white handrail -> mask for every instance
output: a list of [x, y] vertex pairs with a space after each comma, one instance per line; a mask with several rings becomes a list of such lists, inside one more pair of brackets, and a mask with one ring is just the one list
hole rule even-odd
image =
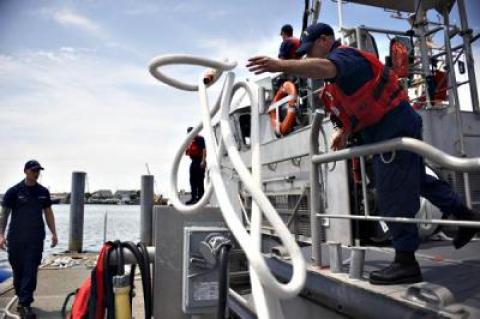
[[[253, 101], [251, 89], [246, 83], [242, 82], [233, 85], [235, 75], [228, 71], [221, 95], [221, 101], [222, 115], [220, 119], [220, 124], [222, 136], [229, 158], [246, 188], [252, 195], [254, 201], [264, 213], [284, 244], [292, 259], [293, 273], [291, 280], [285, 284], [280, 282], [272, 275], [260, 250], [252, 235], [248, 234], [232, 203], [222, 176], [218, 148], [211, 122], [211, 118], [218, 110], [218, 101], [211, 111], [209, 107], [207, 89], [201, 76], [197, 85], [187, 84], [167, 77], [158, 71], [158, 67], [169, 64], [192, 64], [215, 68], [219, 73], [230, 70], [234, 67], [236, 63], [224, 63], [196, 57], [182, 55], [178, 56], [172, 55], [155, 58], [150, 66], [150, 72], [158, 79], [167, 84], [183, 90], [194, 90], [198, 88], [202, 113], [203, 126], [207, 149], [207, 160], [209, 168], [209, 176], [226, 223], [247, 257], [251, 267], [257, 275], [263, 286], [278, 298], [290, 298], [296, 296], [303, 287], [306, 276], [306, 268], [305, 261], [295, 240], [282, 220], [250, 173], [240, 157], [231, 129], [228, 116], [233, 95], [235, 91], [241, 88], [245, 89]], [[189, 141], [202, 129], [201, 123], [190, 134], [177, 153], [172, 168], [170, 181], [172, 205], [178, 210], [184, 213], [192, 213], [198, 211], [202, 206], [198, 204], [190, 206], [183, 205], [178, 199], [176, 182], [179, 162]], [[204, 198], [210, 195], [205, 194]]]

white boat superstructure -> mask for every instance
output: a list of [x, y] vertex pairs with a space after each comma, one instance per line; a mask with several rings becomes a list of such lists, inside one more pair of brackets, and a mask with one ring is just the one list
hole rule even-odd
[[[377, 7], [414, 18], [410, 30], [390, 30], [365, 26], [347, 27], [342, 16], [342, 0], [337, 0], [341, 40], [348, 45], [377, 54], [374, 33], [406, 38], [412, 45], [408, 76], [405, 80], [406, 90], [420, 85], [419, 96], [410, 96], [412, 103], [421, 102], [420, 112], [424, 123], [424, 141], [407, 138], [399, 138], [375, 144], [354, 146], [340, 151], [329, 151], [328, 137], [334, 129], [315, 93], [322, 87], [323, 82], [295, 78], [283, 74], [255, 82], [235, 80], [235, 62], [219, 61], [186, 55], [160, 56], [151, 61], [150, 72], [155, 78], [180, 90], [198, 91], [202, 110], [202, 120], [188, 136], [178, 150], [171, 172], [171, 203], [182, 221], [217, 207], [238, 248], [242, 250], [248, 265], [249, 288], [237, 290], [231, 288], [228, 297], [231, 318], [299, 318], [326, 317], [384, 318], [387, 311], [392, 318], [422, 318], [426, 317], [475, 318], [480, 317], [480, 283], [473, 275], [479, 271], [479, 243], [475, 242], [466, 250], [455, 253], [446, 239], [456, 225], [480, 227], [478, 222], [442, 219], [440, 211], [424, 199], [416, 218], [381, 217], [376, 209], [375, 186], [371, 181], [370, 162], [373, 155], [407, 150], [424, 156], [430, 175], [447, 180], [463, 197], [469, 207], [480, 207], [480, 112], [472, 46], [478, 35], [473, 34], [468, 25], [464, 1], [426, 0], [398, 1], [348, 1], [349, 3]], [[364, 272], [377, 269], [391, 259], [392, 250], [383, 246], [389, 241], [385, 222], [416, 223], [426, 244], [418, 253], [421, 265], [428, 268], [424, 283], [386, 287], [372, 286], [364, 278]], [[185, 206], [177, 197], [177, 171], [186, 146], [202, 129], [205, 136], [208, 153], [208, 183], [204, 197], [195, 205]], [[298, 92], [296, 121], [291, 133], [277, 137], [269, 113], [275, 111], [278, 119], [284, 116], [280, 102], [270, 109], [275, 92], [286, 80], [294, 82]], [[190, 84], [166, 76], [159, 68], [169, 64], [199, 65], [211, 69], [199, 76], [198, 83]], [[440, 60], [445, 67], [447, 97], [439, 104], [429, 92], [432, 76], [432, 59]], [[322, 1], [306, 1], [304, 28], [317, 20]], [[461, 111], [458, 89], [462, 85], [469, 86], [472, 112]], [[224, 77], [223, 89], [212, 107], [208, 100], [208, 87]], [[183, 316], [208, 316], [212, 308], [210, 303], [195, 309], [183, 306]], [[428, 47], [428, 37], [440, 32], [444, 33], [442, 50], [435, 52]], [[455, 66], [463, 54], [467, 81], [458, 82]], [[429, 10], [436, 10], [442, 17], [442, 23], [430, 24], [426, 17]], [[455, 5], [458, 11], [461, 25], [452, 27], [449, 15]], [[241, 90], [246, 98], [241, 106], [231, 101]], [[452, 48], [451, 39], [457, 35], [463, 43]], [[206, 84], [204, 80], [207, 73], [214, 74], [214, 82]], [[213, 126], [212, 119], [218, 113], [219, 123]], [[354, 170], [358, 170], [358, 180], [354, 181]], [[163, 310], [157, 309], [155, 313], [161, 315]], [[183, 294], [190, 295], [189, 287]]]

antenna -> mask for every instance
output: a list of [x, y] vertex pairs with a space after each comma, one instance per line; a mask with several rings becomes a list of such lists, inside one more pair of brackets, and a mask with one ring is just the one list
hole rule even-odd
[[147, 163], [145, 163], [146, 168], [148, 176], [149, 175], [151, 175], [150, 169], [149, 168], [149, 164]]
[[[148, 175], [152, 175], [150, 170], [149, 165], [148, 163], [145, 163], [145, 165], [147, 172]], [[154, 179], [154, 192], [155, 194], [158, 190], [157, 182], [155, 178]]]

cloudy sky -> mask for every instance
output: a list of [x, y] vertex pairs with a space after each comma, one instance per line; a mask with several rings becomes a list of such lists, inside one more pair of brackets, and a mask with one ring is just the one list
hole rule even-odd
[[[0, 193], [21, 179], [24, 161], [33, 158], [39, 160], [46, 169], [40, 181], [53, 192], [69, 190], [72, 170], [81, 170], [88, 173], [87, 192], [102, 188], [119, 189], [138, 188], [141, 175], [146, 173], [146, 162], [157, 179], [157, 192], [166, 192], [169, 169], [174, 152], [184, 137], [186, 128], [200, 119], [200, 112], [195, 93], [186, 93], [161, 85], [150, 76], [147, 70], [149, 61], [157, 55], [169, 53], [186, 53], [218, 58], [227, 57], [239, 61], [238, 76], [245, 77], [247, 73], [244, 67], [247, 57], [258, 54], [276, 55], [280, 40], [278, 35], [281, 24], [292, 23], [298, 36], [304, 1], [247, 0], [243, 1], [183, 0], [79, 0], [75, 1], [13, 0], [0, 0]], [[348, 3], [345, 7], [344, 20], [347, 25], [365, 24], [372, 26], [404, 29], [408, 27], [405, 21], [389, 18], [390, 13]], [[321, 20], [337, 26], [335, 3], [329, 0], [324, 0]], [[200, 69], [185, 68], [168, 70], [186, 80], [194, 81]], [[480, 12], [473, 1], [466, 0], [474, 29], [479, 32]], [[187, 159], [181, 166], [181, 186], [187, 188]], [[387, 40], [378, 35], [379, 47], [384, 53], [387, 47]], [[457, 22], [456, 15], [452, 13], [453, 22]]]

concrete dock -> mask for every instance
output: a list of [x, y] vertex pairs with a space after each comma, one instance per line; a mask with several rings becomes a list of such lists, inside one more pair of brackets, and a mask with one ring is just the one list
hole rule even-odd
[[[34, 297], [35, 301], [31, 306], [39, 319], [62, 318], [61, 309], [66, 296], [77, 289], [85, 279], [89, 277], [98, 255], [94, 253], [86, 253], [84, 254], [65, 254], [49, 256], [43, 263], [39, 271], [37, 289]], [[12, 277], [0, 285], [0, 308], [4, 308], [7, 304], [15, 295]], [[137, 287], [134, 302], [134, 318], [143, 318], [143, 293], [140, 279], [136, 279], [135, 286]], [[51, 264], [56, 260], [65, 257], [70, 257], [77, 263], [64, 268]], [[12, 313], [16, 313], [16, 304], [10, 309]], [[71, 309], [68, 306], [67, 310]]]

